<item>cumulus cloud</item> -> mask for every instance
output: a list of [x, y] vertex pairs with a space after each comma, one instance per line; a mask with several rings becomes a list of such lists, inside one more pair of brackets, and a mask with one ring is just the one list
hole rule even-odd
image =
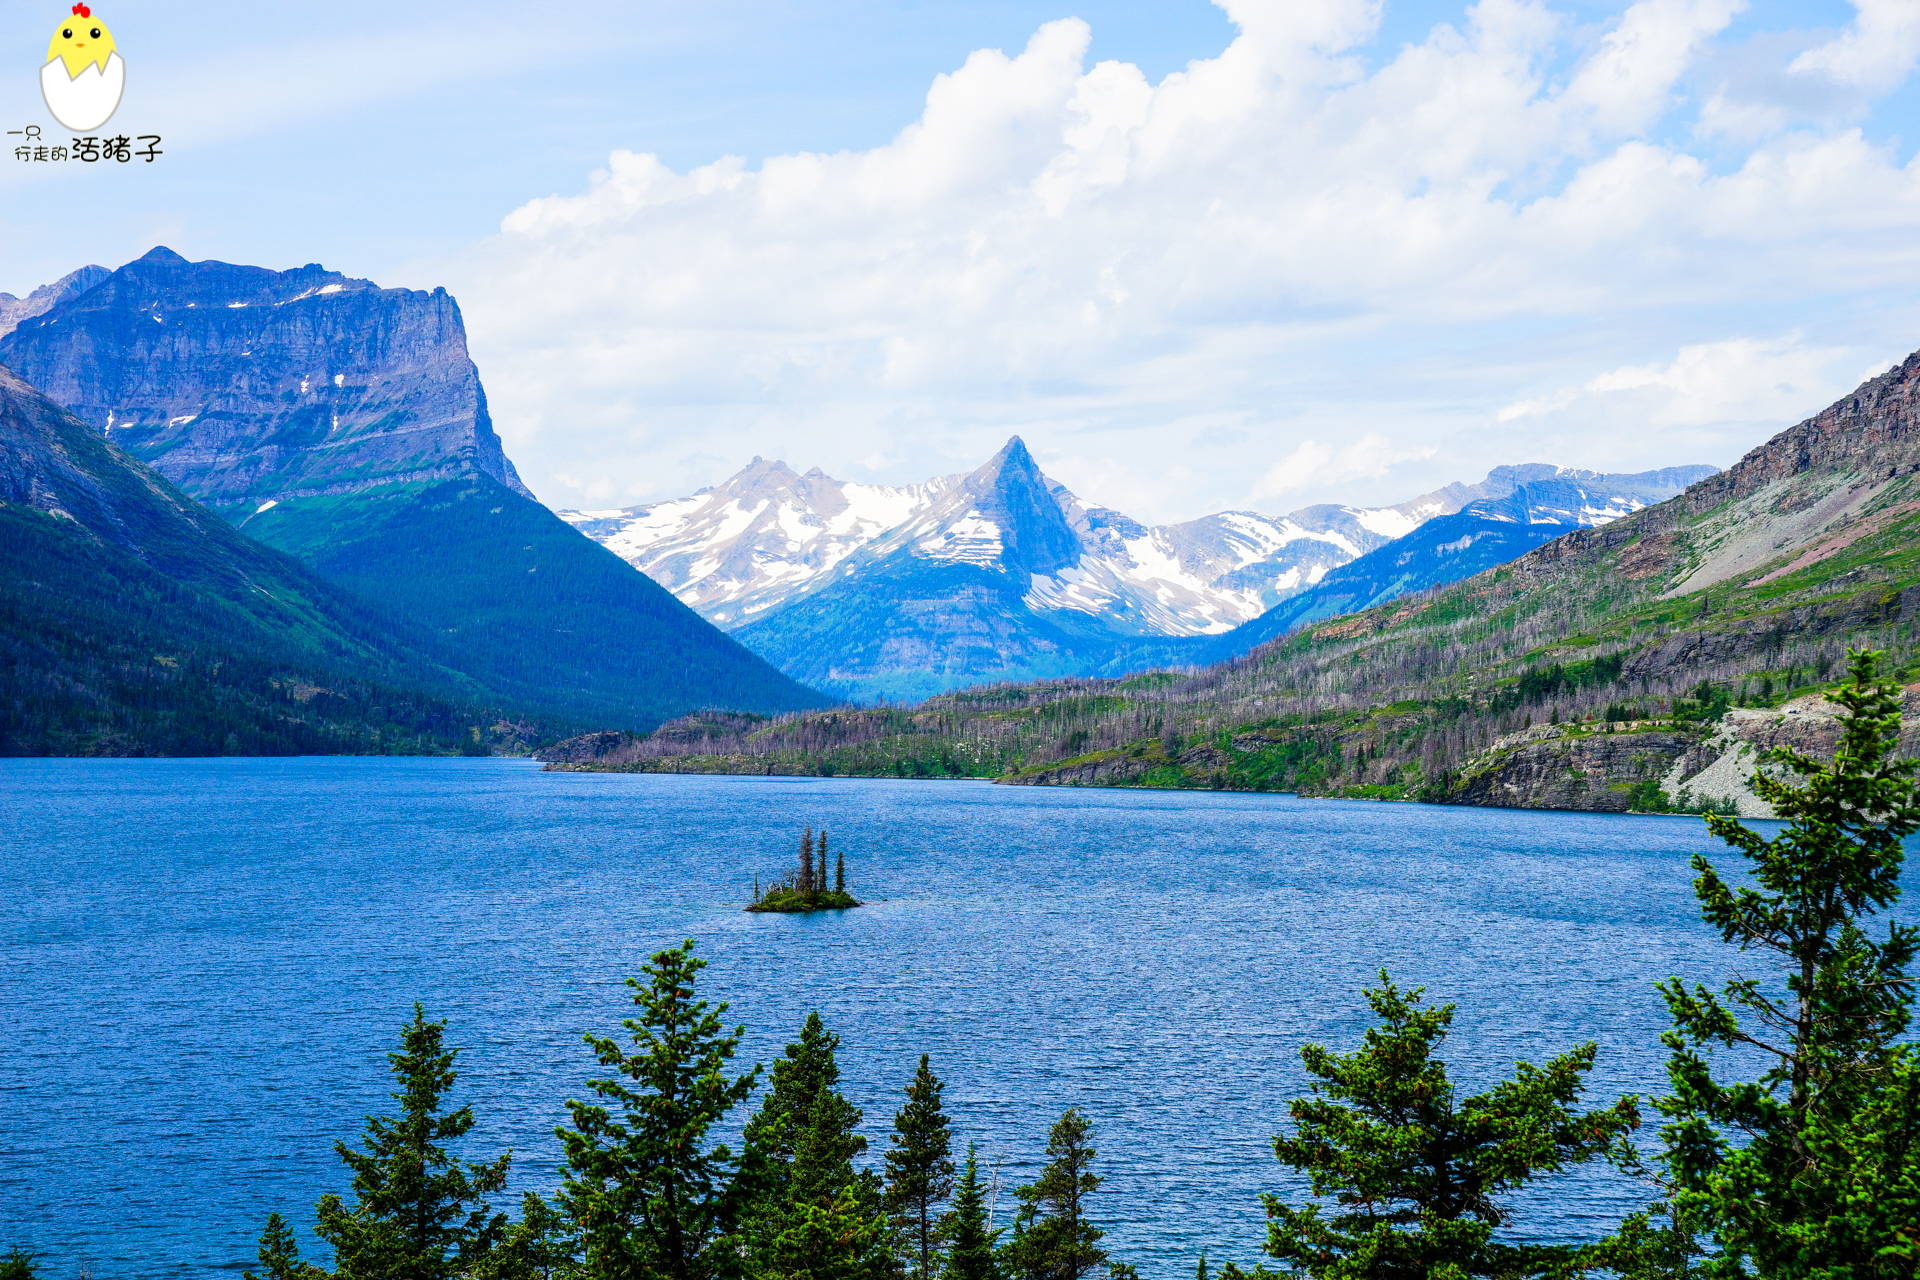
[[1804, 52], [1794, 59], [1788, 70], [1799, 74], [1824, 76], [1840, 84], [1873, 93], [1883, 93], [1897, 86], [1911, 71], [1920, 53], [1920, 5], [1911, 0], [1855, 0], [1856, 21], [1835, 40]]
[[[1740, 423], [1791, 420], [1834, 384], [1794, 364], [1798, 346], [1701, 342], [1731, 308], [1832, 308], [1920, 281], [1920, 170], [1862, 131], [1787, 120], [1735, 156], [1689, 152], [1669, 125], [1698, 117], [1687, 79], [1741, 9], [1739, 0], [1639, 0], [1596, 33], [1536, 0], [1482, 0], [1420, 42], [1368, 62], [1380, 10], [1364, 0], [1225, 0], [1239, 35], [1219, 55], [1152, 84], [1133, 65], [1086, 62], [1090, 29], [1074, 18], [1045, 24], [1018, 54], [979, 50], [932, 84], [922, 116], [872, 151], [720, 159], [682, 174], [642, 151], [616, 151], [580, 192], [529, 201], [448, 275], [463, 301], [501, 430], [537, 492], [561, 504], [607, 491], [658, 498], [709, 483], [757, 452], [864, 478], [907, 480], [975, 464], [1017, 430], [1058, 477], [1095, 502], [1142, 493], [1142, 518], [1181, 518], [1231, 504], [1402, 499], [1422, 487], [1516, 460], [1513, 424], [1625, 405], [1608, 431], [1616, 469], [1737, 457], [1668, 453], [1666, 430], [1721, 403]], [[1896, 73], [1849, 53], [1840, 35], [1823, 73], [1885, 80]], [[1850, 349], [1853, 363], [1884, 354], [1879, 337]], [[1546, 399], [1503, 420], [1520, 395]], [[1739, 391], [1745, 377], [1785, 391]]]
[[1502, 407], [1496, 421], [1579, 465], [1600, 468], [1610, 453], [1609, 432], [1655, 434], [1681, 447], [1708, 450], [1722, 458], [1736, 456], [1764, 436], [1766, 425], [1790, 422], [1805, 415], [1809, 405], [1826, 405], [1863, 379], [1848, 376], [1858, 365], [1857, 351], [1807, 345], [1799, 334], [1766, 339], [1738, 338], [1683, 347], [1671, 361], [1615, 368], [1580, 384]]

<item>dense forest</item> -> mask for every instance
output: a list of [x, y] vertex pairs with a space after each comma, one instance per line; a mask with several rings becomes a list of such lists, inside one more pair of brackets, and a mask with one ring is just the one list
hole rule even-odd
[[[1920, 829], [1920, 764], [1897, 754], [1902, 691], [1882, 678], [1881, 655], [1856, 652], [1837, 695], [1845, 731], [1831, 762], [1781, 748], [1781, 776], [1755, 782], [1787, 822], [1771, 839], [1726, 817], [1706, 821], [1745, 863], [1726, 874], [1701, 854], [1693, 862], [1703, 925], [1749, 956], [1746, 972], [1716, 992], [1678, 976], [1660, 986], [1669, 1013], [1667, 1094], [1583, 1100], [1596, 1045], [1576, 1045], [1470, 1096], [1451, 1081], [1443, 1054], [1455, 1014], [1385, 974], [1364, 994], [1375, 1020], [1355, 1047], [1301, 1046], [1312, 1090], [1287, 1105], [1288, 1127], [1272, 1141], [1277, 1164], [1305, 1176], [1306, 1200], [1267, 1194], [1264, 1259], [1195, 1258], [1197, 1279], [1400, 1277], [1915, 1277], [1920, 1265], [1920, 1048], [1908, 1040], [1920, 928], [1871, 920], [1897, 903], [1905, 839]], [[311, 1230], [331, 1254], [331, 1273], [301, 1256], [299, 1232], [278, 1212], [265, 1223], [251, 1280], [492, 1277], [543, 1280], [1131, 1280], [1138, 1272], [1103, 1243], [1096, 1118], [1069, 1107], [1045, 1137], [1045, 1167], [1004, 1204], [943, 1104], [944, 1084], [924, 1054], [877, 1154], [860, 1131], [865, 1117], [839, 1090], [838, 1037], [814, 1011], [770, 1071], [733, 1063], [745, 1031], [697, 993], [701, 961], [692, 941], [660, 952], [629, 985], [635, 1009], [619, 1036], [585, 1036], [598, 1072], [556, 1114], [565, 1167], [556, 1195], [525, 1194], [516, 1216], [493, 1208], [512, 1161], [457, 1149], [476, 1122], [471, 1104], [451, 1109], [458, 1053], [417, 1003], [390, 1058], [397, 1114], [369, 1117], [361, 1144], [336, 1143], [348, 1190], [318, 1200]], [[1515, 1214], [1513, 1191], [1598, 1162], [1644, 1189], [1647, 1203], [1602, 1238], [1541, 1243]], [[1731, 1078], [1718, 1051], [1760, 1046], [1771, 1064], [1756, 1078]], [[42, 1260], [21, 1246], [0, 1262], [5, 1280], [33, 1280]], [[736, 1151], [714, 1134], [759, 1094]]]

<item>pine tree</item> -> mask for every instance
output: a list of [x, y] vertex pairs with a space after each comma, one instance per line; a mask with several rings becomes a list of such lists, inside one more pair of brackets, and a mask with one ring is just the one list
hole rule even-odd
[[1402, 993], [1382, 971], [1381, 986], [1365, 993], [1382, 1026], [1367, 1030], [1361, 1049], [1345, 1056], [1308, 1043], [1301, 1056], [1314, 1081], [1313, 1096], [1290, 1104], [1296, 1133], [1274, 1139], [1279, 1162], [1307, 1173], [1314, 1198], [1332, 1197], [1339, 1210], [1324, 1218], [1319, 1203], [1297, 1210], [1272, 1195], [1262, 1196], [1269, 1218], [1267, 1253], [1315, 1280], [1358, 1280], [1386, 1276], [1519, 1276], [1575, 1266], [1576, 1251], [1569, 1247], [1508, 1245], [1491, 1241], [1492, 1231], [1510, 1220], [1501, 1196], [1540, 1177], [1608, 1152], [1638, 1120], [1631, 1095], [1607, 1110], [1583, 1113], [1573, 1110], [1597, 1050], [1590, 1042], [1540, 1067], [1520, 1062], [1515, 1077], [1480, 1095], [1460, 1099], [1435, 1053], [1448, 1033], [1455, 1007], [1423, 1008], [1420, 988]]
[[802, 897], [811, 897], [815, 891], [813, 869], [814, 836], [810, 824], [804, 831], [801, 845], [799, 875], [796, 887]]
[[816, 1098], [837, 1089], [839, 1077], [836, 1055], [840, 1037], [826, 1029], [818, 1010], [811, 1011], [805, 1020], [798, 1040], [789, 1044], [772, 1069], [772, 1084], [759, 1112], [745, 1125], [744, 1140], [761, 1166], [760, 1189], [762, 1198], [775, 1201], [786, 1199], [793, 1161], [802, 1137], [810, 1125], [810, 1113]]
[[[262, 1271], [257, 1275], [251, 1271], [243, 1271], [243, 1280], [308, 1280], [309, 1276], [316, 1280], [324, 1274], [317, 1268], [301, 1262], [294, 1233], [279, 1213], [270, 1213], [265, 1229], [262, 1234], [257, 1255]], [[4, 1269], [0, 1269], [0, 1280], [7, 1280]]]
[[[1907, 971], [1920, 944], [1920, 929], [1890, 922], [1884, 941], [1872, 941], [1861, 926], [1862, 917], [1891, 907], [1898, 897], [1904, 838], [1920, 829], [1919, 763], [1898, 758], [1902, 690], [1879, 676], [1880, 652], [1849, 653], [1849, 683], [1829, 696], [1842, 707], [1842, 735], [1830, 764], [1782, 747], [1771, 757], [1800, 781], [1755, 774], [1752, 786], [1789, 825], [1772, 840], [1726, 816], [1708, 815], [1708, 829], [1750, 860], [1755, 889], [1729, 886], [1702, 855], [1693, 860], [1703, 918], [1742, 950], [1770, 951], [1785, 974], [1785, 994], [1767, 992], [1758, 978], [1736, 978], [1718, 994], [1672, 979], [1661, 987], [1675, 1026], [1666, 1034], [1672, 1095], [1656, 1103], [1669, 1121], [1662, 1132], [1676, 1220], [1699, 1225], [1719, 1247], [1699, 1268], [1710, 1276], [1815, 1276], [1913, 1274], [1920, 1257], [1920, 1157], [1912, 1124], [1920, 1108], [1920, 1064], [1897, 1042], [1910, 1023], [1915, 983]], [[1713, 1078], [1705, 1049], [1710, 1045], [1758, 1047], [1774, 1064], [1754, 1083], [1723, 1084]]]
[[1046, 1153], [1053, 1158], [1033, 1184], [1015, 1189], [1022, 1204], [1007, 1258], [1015, 1275], [1053, 1280], [1080, 1280], [1108, 1261], [1108, 1255], [1097, 1246], [1104, 1233], [1087, 1219], [1085, 1201], [1104, 1180], [1090, 1171], [1097, 1152], [1089, 1143], [1090, 1125], [1078, 1108], [1070, 1108], [1051, 1129]]
[[694, 995], [695, 978], [705, 963], [693, 954], [693, 940], [652, 956], [644, 981], [628, 979], [640, 1016], [623, 1020], [636, 1051], [627, 1055], [615, 1039], [586, 1036], [601, 1064], [635, 1083], [635, 1088], [616, 1078], [588, 1081], [589, 1088], [616, 1108], [568, 1100], [573, 1129], [559, 1129], [568, 1171], [561, 1204], [581, 1230], [588, 1271], [607, 1280], [716, 1280], [741, 1273], [738, 1233], [751, 1183], [727, 1145], [708, 1146], [708, 1131], [755, 1088], [759, 1067], [729, 1082], [723, 1071], [736, 1052], [744, 1028], [723, 1029], [724, 1003], [712, 1007]]
[[836, 1091], [823, 1088], [808, 1108], [808, 1124], [796, 1147], [785, 1200], [769, 1207], [756, 1250], [762, 1276], [784, 1280], [887, 1280], [895, 1274], [892, 1242], [878, 1178], [869, 1171], [855, 1171], [851, 1160], [866, 1151], [866, 1141], [855, 1132], [863, 1114]]
[[364, 1152], [336, 1142], [335, 1151], [353, 1173], [354, 1208], [348, 1210], [337, 1195], [329, 1194], [318, 1203], [316, 1233], [334, 1249], [337, 1274], [350, 1280], [433, 1280], [458, 1275], [481, 1259], [505, 1231], [505, 1216], [491, 1213], [484, 1197], [503, 1188], [511, 1159], [509, 1152], [490, 1164], [457, 1165], [440, 1144], [461, 1139], [475, 1124], [470, 1106], [445, 1115], [440, 1112], [442, 1099], [455, 1082], [456, 1051], [443, 1046], [445, 1022], [428, 1022], [417, 1002], [413, 1021], [402, 1029], [402, 1050], [389, 1054], [392, 1072], [403, 1088], [391, 1096], [402, 1105], [400, 1118], [368, 1117]]
[[836, 854], [835, 873], [835, 893], [844, 895], [846, 891], [846, 884], [844, 858], [844, 852], [839, 850]]
[[818, 865], [817, 874], [815, 879], [816, 893], [824, 895], [827, 890], [827, 831], [823, 828], [820, 834], [818, 845]]
[[577, 1273], [578, 1243], [566, 1218], [537, 1194], [530, 1192], [523, 1197], [521, 1217], [473, 1272], [473, 1280], [553, 1280], [557, 1277], [574, 1277]]
[[948, 1246], [944, 1269], [944, 1280], [1002, 1280], [995, 1250], [1000, 1230], [989, 1230], [985, 1193], [980, 1182], [976, 1147], [970, 1142], [963, 1173], [956, 1188], [951, 1207], [941, 1220], [941, 1236]]
[[772, 1280], [881, 1280], [892, 1272], [891, 1242], [878, 1178], [870, 1172], [855, 1170], [852, 1161], [866, 1152], [867, 1141], [856, 1132], [863, 1114], [838, 1092], [837, 1036], [827, 1030], [817, 1010], [810, 1013], [797, 1040], [773, 1067], [773, 1086], [761, 1110], [746, 1126], [746, 1140], [761, 1175], [748, 1236], [756, 1274]]
[[930, 1071], [929, 1056], [923, 1053], [913, 1081], [906, 1087], [907, 1103], [896, 1113], [892, 1149], [886, 1152], [887, 1204], [906, 1251], [910, 1276], [917, 1280], [932, 1280], [939, 1257], [937, 1246], [938, 1207], [953, 1190], [954, 1175], [948, 1117], [942, 1111], [943, 1083]]
[[40, 1255], [16, 1246], [9, 1249], [6, 1254], [0, 1256], [0, 1280], [37, 1280], [39, 1273], [37, 1263]]

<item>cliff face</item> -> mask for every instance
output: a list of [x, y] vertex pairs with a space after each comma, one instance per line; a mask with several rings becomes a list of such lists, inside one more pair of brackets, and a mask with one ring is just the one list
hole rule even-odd
[[1463, 772], [1457, 788], [1446, 797], [1449, 803], [1499, 807], [1626, 813], [1634, 784], [1661, 781], [1697, 742], [1696, 735], [1660, 730], [1563, 735], [1555, 728], [1517, 733], [1501, 740]]
[[163, 247], [23, 320], [0, 341], [0, 361], [204, 503], [236, 520], [270, 502], [481, 474], [529, 498], [494, 432], [456, 303], [447, 293], [386, 289], [311, 265], [285, 272], [213, 262], [190, 263]]
[[121, 446], [242, 530], [430, 636], [435, 653], [506, 705], [593, 722], [645, 728], [696, 708], [719, 706], [780, 711], [824, 702], [712, 628], [654, 583], [572, 529], [528, 494], [500, 448], [454, 300], [444, 292], [391, 291], [314, 266], [283, 272], [213, 262], [191, 263], [158, 248], [0, 338], [0, 357], [94, 431], [95, 441]]
[[80, 268], [55, 282], [33, 289], [27, 298], [17, 298], [10, 294], [0, 293], [0, 337], [10, 333], [20, 324], [49, 310], [58, 303], [87, 291], [104, 281], [111, 273], [96, 264]]

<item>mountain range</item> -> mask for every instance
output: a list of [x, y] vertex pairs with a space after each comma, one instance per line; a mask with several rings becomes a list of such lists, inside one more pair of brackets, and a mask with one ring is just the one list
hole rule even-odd
[[1497, 468], [1478, 484], [1454, 484], [1391, 507], [1313, 506], [1281, 516], [1229, 510], [1178, 524], [1149, 527], [1113, 509], [1088, 504], [1043, 473], [1017, 436], [979, 469], [900, 488], [852, 483], [758, 458], [722, 484], [690, 497], [617, 511], [562, 511], [560, 515], [799, 680], [854, 698], [912, 699], [973, 682], [1103, 673], [1156, 663], [1202, 662], [1244, 651], [1299, 622], [1452, 579], [1521, 553], [1572, 527], [1603, 523], [1670, 496], [1715, 469], [1697, 465], [1631, 475], [1603, 475], [1537, 464]]
[[[718, 773], [979, 777], [1035, 785], [1205, 787], [1515, 807], [1618, 811], [1702, 806], [1770, 816], [1746, 781], [1773, 746], [1829, 753], [1839, 732], [1825, 691], [1844, 674], [1848, 648], [1886, 650], [1885, 671], [1906, 682], [1920, 675], [1920, 353], [1673, 497], [1606, 522], [1558, 526], [1559, 536], [1469, 576], [1336, 616], [1295, 620], [1249, 653], [1205, 667], [1006, 685], [937, 697], [911, 709], [883, 707], [769, 721], [694, 715], [644, 738], [605, 734], [564, 742], [543, 755], [558, 767]], [[1381, 548], [1326, 576], [1321, 585], [1356, 599], [1428, 572], [1420, 556], [1550, 511], [1580, 522], [1589, 486], [1574, 477], [1524, 477], [1509, 498], [1429, 522], [1404, 549]], [[1906, 687], [1902, 750], [1920, 752], [1920, 682]]]
[[102, 276], [91, 267], [27, 298], [0, 342], [0, 364], [253, 540], [288, 554], [394, 623], [433, 639], [434, 654], [500, 706], [638, 728], [701, 706], [772, 712], [822, 705], [828, 700], [786, 677], [531, 499], [500, 446], [455, 301], [446, 292], [385, 289], [312, 265], [287, 272], [186, 259], [160, 248]]

